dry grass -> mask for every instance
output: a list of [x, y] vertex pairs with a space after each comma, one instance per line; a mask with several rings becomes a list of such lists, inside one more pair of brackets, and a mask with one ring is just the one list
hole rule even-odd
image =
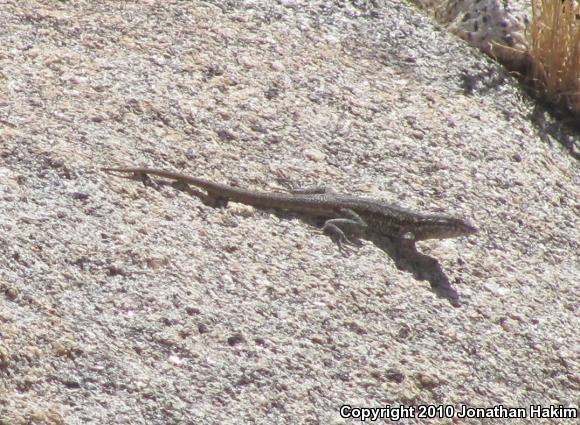
[[529, 55], [530, 72], [528, 76], [534, 89], [542, 96], [552, 103], [563, 106], [575, 114], [580, 114], [580, 19], [576, 18], [580, 11], [580, 6], [572, 0], [532, 0], [532, 19], [527, 34], [530, 46]]

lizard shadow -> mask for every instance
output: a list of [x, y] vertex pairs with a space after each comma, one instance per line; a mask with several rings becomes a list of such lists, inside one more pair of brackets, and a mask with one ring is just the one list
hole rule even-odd
[[[416, 248], [415, 242], [381, 235], [360, 235], [362, 239], [368, 240], [391, 257], [398, 269], [409, 272], [419, 281], [427, 280], [430, 284], [432, 290], [438, 297], [447, 299], [452, 306], [459, 307], [460, 305], [458, 292], [452, 287], [449, 280], [437, 259], [419, 252]], [[151, 186], [158, 189], [162, 186], [170, 186], [191, 196], [199, 198], [205, 204], [212, 207], [222, 208], [227, 206], [227, 199], [216, 198], [188, 185], [177, 182], [153, 182], [150, 178], [138, 177], [146, 186]], [[309, 225], [320, 228], [324, 218], [276, 209], [272, 209], [275, 215], [283, 219], [298, 218]], [[355, 237], [355, 245], [360, 246], [360, 241]]]
[[420, 253], [417, 249], [414, 241], [410, 241], [384, 236], [374, 236], [367, 239], [380, 249], [387, 253], [393, 260], [398, 269], [409, 272], [419, 281], [428, 281], [432, 290], [438, 297], [447, 299], [452, 306], [456, 307], [460, 306], [459, 294], [451, 285], [449, 279], [443, 270], [439, 262], [436, 258]]
[[[423, 254], [417, 250], [415, 242], [403, 239], [395, 238], [383, 235], [360, 235], [359, 238], [352, 237], [355, 246], [361, 247], [360, 239], [364, 239], [369, 241], [384, 252], [392, 259], [399, 270], [405, 271], [411, 273], [416, 280], [421, 281], [425, 280], [429, 282], [431, 289], [438, 297], [446, 299], [453, 307], [461, 307], [459, 294], [451, 285], [449, 279], [443, 270], [439, 262], [436, 258]], [[297, 217], [309, 225], [319, 228], [323, 225], [325, 219], [320, 217], [314, 218], [310, 216], [303, 216], [298, 213], [291, 213], [283, 211], [274, 210], [277, 216], [284, 218]]]

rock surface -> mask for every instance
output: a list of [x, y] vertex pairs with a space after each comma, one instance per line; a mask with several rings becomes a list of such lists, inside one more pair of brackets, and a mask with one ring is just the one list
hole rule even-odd
[[[415, 8], [403, 2], [249, 1], [8, 1], [0, 9], [0, 340], [0, 423], [117, 423], [138, 424], [205, 423], [236, 424], [353, 423], [340, 415], [340, 405], [367, 407], [437, 405], [480, 407], [577, 406], [580, 377], [578, 364], [579, 166], [556, 140], [579, 141], [533, 103], [499, 65], [441, 30]], [[375, 196], [420, 211], [443, 211], [471, 218], [482, 230], [477, 237], [420, 243], [421, 264], [408, 264], [369, 242], [345, 257], [310, 221], [234, 204], [218, 210], [169, 187], [154, 188], [97, 171], [102, 166], [135, 164], [173, 169], [219, 181], [267, 190], [282, 190], [289, 185], [329, 184], [339, 191]], [[430, 423], [465, 423], [455, 417]], [[569, 423], [545, 418], [536, 423]], [[415, 417], [406, 424], [426, 423]]]

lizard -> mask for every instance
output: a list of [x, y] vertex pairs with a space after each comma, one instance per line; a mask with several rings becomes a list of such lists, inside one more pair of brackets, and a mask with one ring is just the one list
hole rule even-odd
[[358, 237], [371, 236], [384, 236], [412, 242], [430, 239], [444, 239], [471, 235], [479, 232], [478, 228], [468, 221], [461, 218], [443, 214], [415, 212], [377, 199], [340, 194], [328, 189], [322, 188], [300, 190], [288, 193], [255, 191], [213, 182], [204, 179], [166, 170], [142, 167], [123, 167], [113, 168], [107, 167], [100, 170], [110, 173], [130, 173], [145, 180], [151, 175], [169, 179], [187, 187], [192, 186], [206, 191], [210, 199], [214, 200], [217, 205], [225, 207], [229, 201], [241, 203], [263, 209], [277, 209], [326, 218], [322, 231], [335, 238], [340, 250], [343, 243], [352, 244], [346, 234]]

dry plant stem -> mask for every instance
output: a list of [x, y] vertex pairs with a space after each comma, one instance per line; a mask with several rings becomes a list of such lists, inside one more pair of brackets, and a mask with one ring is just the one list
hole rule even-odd
[[564, 103], [566, 107], [577, 113], [580, 112], [580, 25], [576, 17], [578, 6], [570, 1], [563, 2], [550, 0], [532, 0], [532, 21], [530, 29], [531, 43], [530, 55], [531, 59], [531, 79], [537, 90], [550, 101], [556, 103]]

